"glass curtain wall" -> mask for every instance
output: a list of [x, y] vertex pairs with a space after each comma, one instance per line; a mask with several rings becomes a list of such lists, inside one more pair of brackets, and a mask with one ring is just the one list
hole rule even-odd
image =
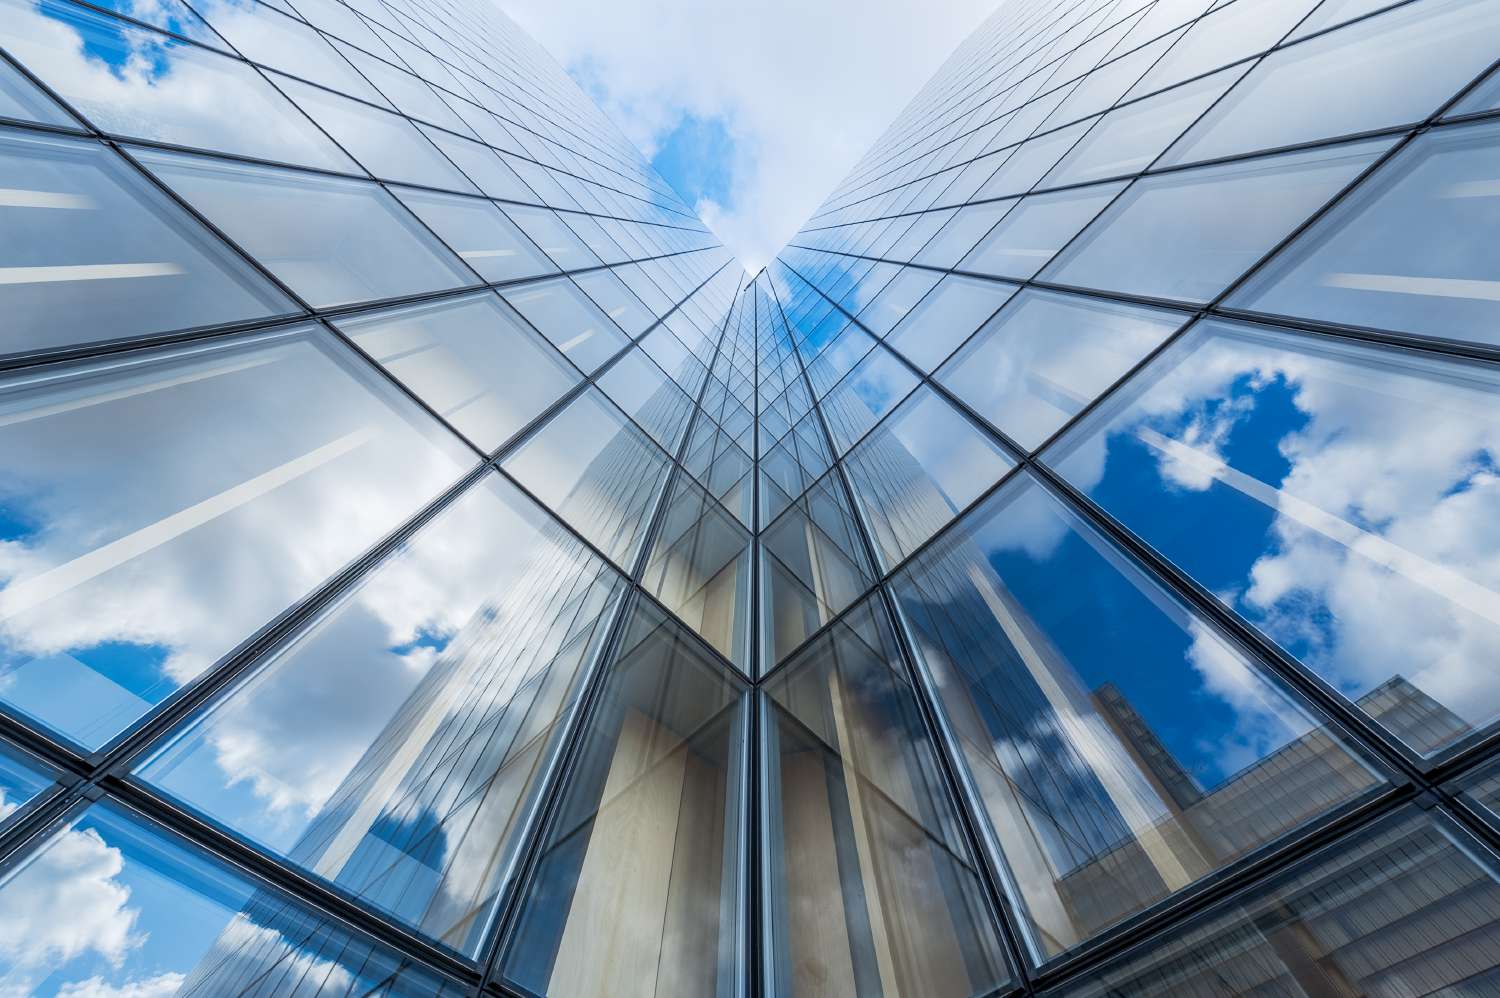
[[1500, 6], [1480, 0], [1007, 0], [959, 47], [764, 271], [749, 276], [562, 68], [487, 0], [0, 0], [0, 911], [0, 991], [7, 995], [934, 996], [1489, 996], [1500, 981], [1500, 273]]

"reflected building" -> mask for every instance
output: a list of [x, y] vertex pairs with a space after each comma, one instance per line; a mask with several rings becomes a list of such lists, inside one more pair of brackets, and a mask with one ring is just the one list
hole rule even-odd
[[1500, 194], [1500, 6], [1475, 0], [1000, 0], [764, 269], [749, 275], [565, 70], [485, 0], [0, 0], [0, 631], [0, 993], [63, 997], [192, 994], [695, 998], [1485, 996], [1500, 992], [1500, 352]]

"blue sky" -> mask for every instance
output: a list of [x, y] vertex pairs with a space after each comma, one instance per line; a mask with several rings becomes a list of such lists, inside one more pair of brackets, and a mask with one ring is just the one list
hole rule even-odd
[[750, 6], [713, 0], [644, 0], [626, 5], [610, 0], [497, 0], [502, 8], [558, 58], [752, 272], [773, 256], [946, 58], [992, 11], [995, 0], [817, 0], [767, 0]]

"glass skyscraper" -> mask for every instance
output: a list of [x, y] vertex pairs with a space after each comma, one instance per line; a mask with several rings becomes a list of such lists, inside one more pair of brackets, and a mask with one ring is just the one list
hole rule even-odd
[[916, 996], [1482, 998], [1500, 993], [1500, 2], [1471, 0], [1008, 0], [945, 64], [768, 268], [750, 277], [564, 72], [487, 0], [0, 0], [0, 996]]

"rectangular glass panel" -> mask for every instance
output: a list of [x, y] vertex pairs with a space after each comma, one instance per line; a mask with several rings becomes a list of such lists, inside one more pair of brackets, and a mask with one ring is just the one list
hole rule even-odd
[[1389, 139], [1371, 141], [1150, 176], [1135, 182], [1042, 272], [1042, 279], [1091, 289], [1123, 291], [1158, 298], [1202, 302], [1213, 298], [1353, 179], [1391, 144]]
[[1486, 539], [1500, 509], [1493, 455], [1500, 454], [1500, 374], [1495, 368], [1254, 326], [1209, 322], [1196, 326], [1043, 456], [1071, 482], [1419, 754], [1434, 753], [1490, 725], [1500, 712], [1500, 597]]
[[482, 450], [492, 452], [559, 398], [580, 379], [576, 371], [492, 293], [481, 294], [336, 319], [336, 326]]
[[393, 192], [426, 225], [487, 282], [504, 282], [554, 273], [556, 269], [540, 250], [493, 204], [479, 199], [404, 188], [392, 188]]
[[878, 346], [820, 403], [836, 448], [842, 453], [851, 447], [888, 412], [916, 387], [919, 379], [888, 350]]
[[503, 291], [504, 297], [561, 352], [586, 373], [591, 373], [626, 346], [628, 342], [619, 327], [585, 294], [568, 278], [562, 277]]
[[0, 354], [49, 349], [294, 312], [297, 307], [213, 235], [161, 193], [113, 151], [95, 142], [0, 129], [0, 302]]
[[1500, 127], [1493, 122], [1429, 132], [1408, 146], [1230, 297], [1228, 304], [1271, 313], [1500, 345], [1500, 241], [1493, 237], [1500, 223]]
[[925, 385], [852, 451], [844, 462], [854, 492], [886, 570], [891, 569], [941, 528], [1016, 464], [1006, 451]]
[[55, 785], [54, 776], [49, 767], [0, 740], [0, 831], [13, 820], [23, 808], [42, 797], [43, 793]]
[[1274, 881], [1255, 888], [1059, 992], [1065, 998], [1107, 998], [1124, 994], [1455, 995], [1488, 995], [1500, 988], [1500, 885], [1494, 856], [1431, 813], [1408, 809], [1388, 820], [1319, 852]]
[[297, 294], [316, 307], [330, 307], [476, 284], [475, 277], [403, 206], [375, 183], [146, 150], [133, 150], [136, 158]]
[[650, 434], [659, 445], [669, 453], [675, 454], [693, 407], [692, 400], [676, 386], [644, 352], [638, 348], [629, 352], [599, 377], [597, 384], [614, 401]]
[[776, 995], [913, 995], [956, 998], [992, 993], [1010, 979], [1003, 950], [972, 856], [963, 841], [955, 805], [947, 793], [889, 623], [879, 603], [872, 599], [849, 614], [766, 685], [763, 739], [768, 791], [767, 898], [775, 976], [768, 991]]
[[1031, 278], [1121, 191], [1122, 182], [1026, 196], [958, 265], [959, 269], [986, 274], [1024, 279]]
[[584, 678], [589, 674], [619, 589], [615, 573], [516, 489], [494, 475], [472, 488], [310, 626], [284, 644], [242, 682], [142, 763], [137, 775], [189, 806], [460, 953], [477, 955], [512, 875], [520, 839]]
[[1038, 957], [1051, 958], [1379, 784], [1379, 778], [1326, 727], [1238, 648], [1132, 564], [1097, 532], [1023, 473], [897, 576], [897, 595], [973, 792], [1029, 922], [1027, 936]]
[[1490, 65], [1496, 54], [1491, 40], [1500, 34], [1500, 7], [1485, 0], [1439, 0], [1408, 5], [1272, 53], [1263, 60], [1166, 154], [1163, 163], [1184, 163], [1421, 122]]
[[630, 568], [667, 469], [667, 457], [596, 389], [590, 389], [572, 402], [506, 459], [503, 466], [527, 488], [619, 565]]
[[907, 314], [886, 339], [886, 343], [926, 372], [930, 372], [1015, 294], [1016, 285], [949, 274]]
[[252, 0], [201, 0], [197, 6], [207, 21], [242, 54], [255, 62], [369, 102], [384, 105], [384, 99], [319, 33], [301, 21]]
[[87, 748], [99, 748], [403, 521], [468, 469], [476, 456], [323, 330], [301, 329], [11, 374], [0, 382], [0, 453], [7, 455], [0, 478], [8, 566], [0, 596], [0, 700]]
[[746, 688], [658, 612], [642, 604], [632, 614], [553, 821], [546, 833], [539, 865], [502, 961], [505, 979], [549, 998], [591, 998], [602, 995], [731, 997], [740, 993], [745, 958], [740, 900], [744, 889], [744, 794], [748, 709]]
[[466, 989], [427, 970], [217, 859], [109, 800], [68, 818], [0, 879], [0, 917], [6, 926], [6, 946], [0, 952], [0, 978], [18, 994], [82, 996], [242, 995], [251, 994], [377, 994], [394, 998], [461, 998]]
[[595, 270], [575, 275], [574, 280], [629, 336], [634, 337], [645, 331], [656, 321], [656, 317], [612, 270]]
[[5, 48], [103, 132], [343, 172], [359, 172], [353, 162], [253, 69], [242, 62], [90, 10], [55, 0], [2, 0], [0, 14], [6, 23]]
[[938, 374], [938, 380], [1021, 446], [1033, 450], [1144, 357], [1185, 321], [1185, 315], [1159, 310], [1027, 288], [977, 334]]

